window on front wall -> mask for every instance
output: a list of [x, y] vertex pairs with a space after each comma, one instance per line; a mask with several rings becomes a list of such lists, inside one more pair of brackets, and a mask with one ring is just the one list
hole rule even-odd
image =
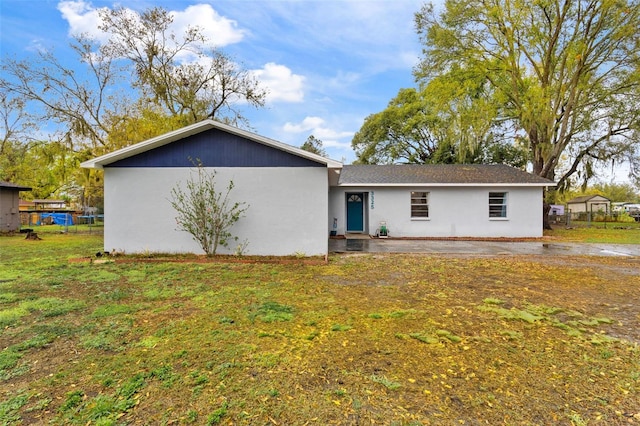
[[489, 192], [489, 218], [507, 218], [507, 192]]
[[411, 218], [428, 218], [429, 216], [428, 196], [428, 192], [411, 192]]

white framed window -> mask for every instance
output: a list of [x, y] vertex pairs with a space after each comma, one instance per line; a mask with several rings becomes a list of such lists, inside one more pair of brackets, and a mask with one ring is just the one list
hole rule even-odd
[[421, 219], [425, 219], [429, 218], [428, 192], [412, 191], [411, 194], [411, 218]]
[[507, 218], [507, 192], [489, 192], [489, 218]]

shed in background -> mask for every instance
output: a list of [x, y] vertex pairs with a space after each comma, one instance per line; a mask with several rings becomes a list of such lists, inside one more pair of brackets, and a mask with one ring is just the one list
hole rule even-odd
[[31, 191], [32, 188], [7, 182], [0, 182], [0, 233], [6, 233], [15, 232], [19, 230], [21, 226], [20, 214], [19, 213], [19, 192], [24, 191]]
[[593, 213], [600, 212], [608, 215], [611, 211], [611, 200], [601, 195], [587, 195], [574, 198], [567, 202], [567, 208], [572, 214], [581, 213]]

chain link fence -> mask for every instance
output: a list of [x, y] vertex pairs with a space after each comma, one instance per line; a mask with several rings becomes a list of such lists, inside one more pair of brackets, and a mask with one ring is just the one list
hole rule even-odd
[[609, 212], [605, 213], [600, 211], [596, 212], [570, 212], [563, 214], [553, 214], [549, 215], [549, 221], [551, 225], [578, 226], [589, 226], [592, 224], [603, 224], [612, 223], [620, 225], [632, 223], [636, 222], [640, 222], [640, 210], [636, 211], [630, 212]]

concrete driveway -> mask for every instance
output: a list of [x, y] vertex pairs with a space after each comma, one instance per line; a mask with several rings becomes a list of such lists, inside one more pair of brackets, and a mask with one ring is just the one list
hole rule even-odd
[[334, 253], [355, 252], [382, 253], [414, 253], [437, 254], [482, 255], [547, 255], [551, 256], [568, 255], [617, 256], [640, 257], [640, 244], [615, 245], [611, 244], [565, 243], [541, 242], [505, 242], [487, 241], [435, 240], [388, 239], [366, 238], [358, 238], [354, 239], [329, 239], [329, 251]]

